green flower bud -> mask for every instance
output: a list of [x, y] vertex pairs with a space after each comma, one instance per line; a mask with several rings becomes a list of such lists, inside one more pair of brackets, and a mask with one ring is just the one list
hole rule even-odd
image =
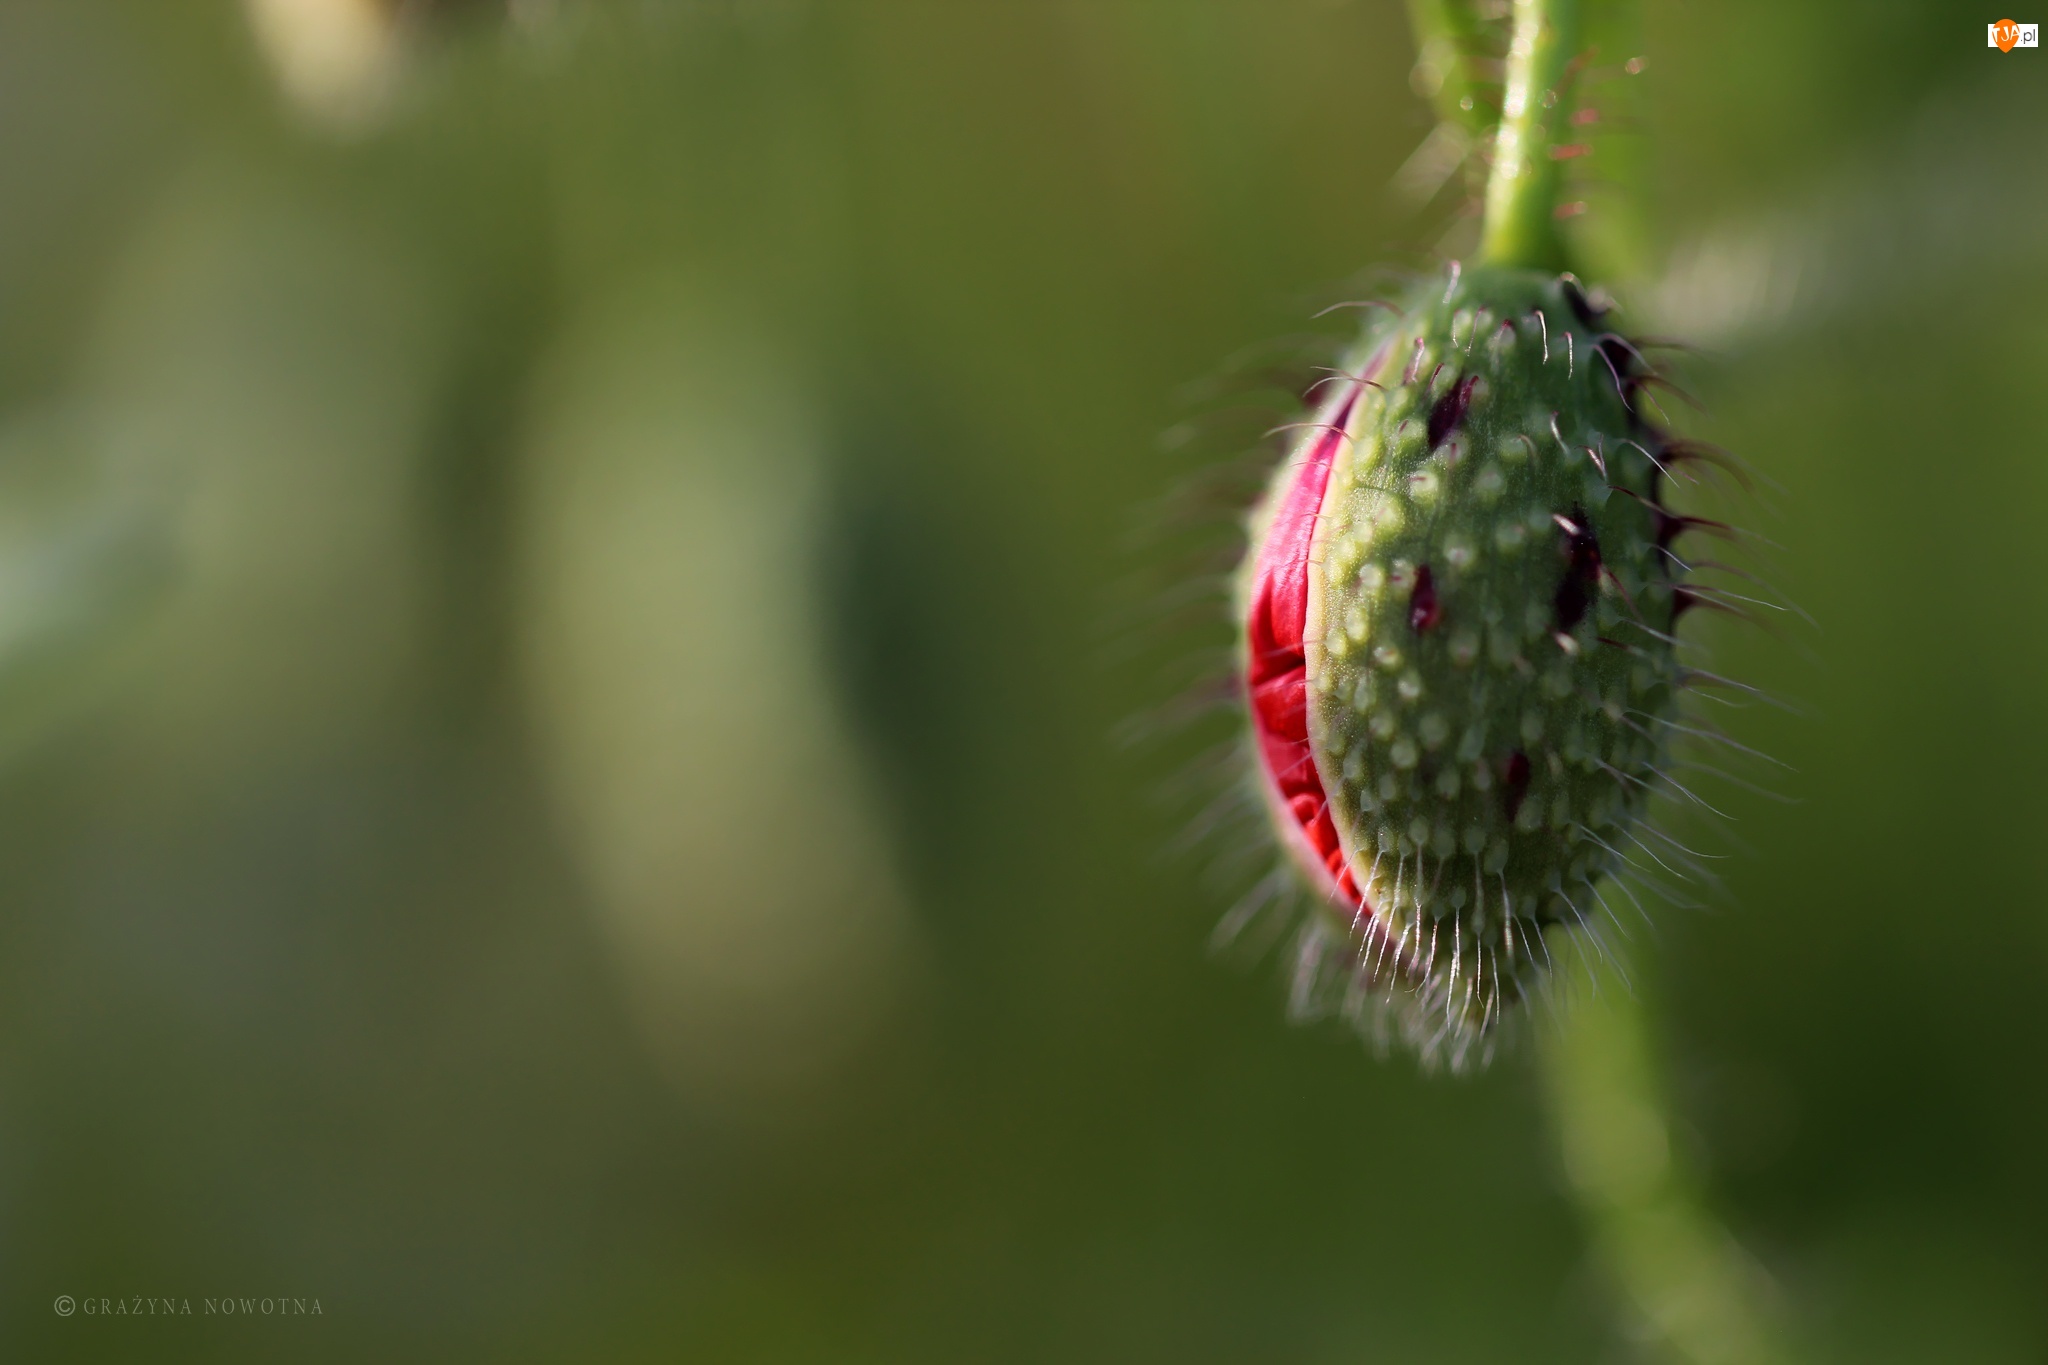
[[1660, 506], [1667, 441], [1641, 413], [1642, 366], [1636, 347], [1603, 326], [1599, 309], [1572, 278], [1508, 268], [1452, 269], [1372, 321], [1259, 509], [1238, 593], [1245, 682], [1261, 785], [1283, 845], [1318, 895], [1310, 951], [1349, 964], [1340, 975], [1354, 1011], [1367, 995], [1425, 1057], [1461, 1065], [1489, 1054], [1494, 1029], [1539, 983], [1552, 958], [1545, 937], [1557, 926], [1586, 926], [1599, 880], [1616, 869], [1657, 783], [1680, 678], [1672, 629], [1690, 600], [1669, 542], [1691, 523]]

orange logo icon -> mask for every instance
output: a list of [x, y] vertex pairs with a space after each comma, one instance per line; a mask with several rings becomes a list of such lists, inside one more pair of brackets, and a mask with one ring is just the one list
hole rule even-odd
[[2009, 53], [2015, 49], [2039, 49], [2039, 25], [2034, 23], [2017, 23], [2009, 18], [1987, 25], [1988, 46], [1996, 47], [2002, 52]]

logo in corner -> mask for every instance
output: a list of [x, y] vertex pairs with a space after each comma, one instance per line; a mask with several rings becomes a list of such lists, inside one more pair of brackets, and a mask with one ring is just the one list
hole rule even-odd
[[2008, 18], [1988, 25], [1988, 46], [1999, 48], [2000, 52], [2009, 53], [2015, 48], [2039, 48], [2039, 24], [2020, 24]]

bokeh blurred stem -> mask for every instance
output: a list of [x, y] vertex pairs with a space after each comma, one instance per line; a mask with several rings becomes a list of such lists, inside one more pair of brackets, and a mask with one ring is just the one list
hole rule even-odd
[[1516, 0], [1502, 113], [1487, 190], [1480, 256], [1492, 264], [1556, 270], [1564, 266], [1564, 252], [1555, 217], [1562, 164], [1552, 155], [1552, 132], [1570, 116], [1569, 82], [1580, 41], [1579, 0]]
[[1708, 1365], [1775, 1365], [1792, 1360], [1766, 1306], [1764, 1276], [1703, 1203], [1697, 1182], [1673, 1146], [1660, 1073], [1643, 1000], [1624, 983], [1613, 964], [1596, 966], [1597, 987], [1566, 1004], [1560, 1027], [1545, 1032], [1541, 1067], [1568, 1181], [1609, 1279], [1632, 1311], [1652, 1357]]

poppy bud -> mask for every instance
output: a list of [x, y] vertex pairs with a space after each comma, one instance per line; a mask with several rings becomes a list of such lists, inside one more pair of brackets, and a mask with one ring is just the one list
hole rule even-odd
[[1553, 928], [1585, 926], [1598, 882], [1616, 869], [1658, 781], [1679, 679], [1673, 628], [1688, 600], [1669, 541], [1689, 523], [1660, 506], [1664, 437], [1641, 413], [1638, 350], [1601, 324], [1601, 311], [1572, 278], [1518, 269], [1452, 267], [1370, 322], [1257, 508], [1237, 594], [1242, 673], [1260, 787], [1281, 845], [1320, 903], [1309, 943], [1328, 962], [1344, 944], [1344, 990], [1376, 1001], [1423, 1057], [1459, 1066], [1490, 1053], [1493, 1031], [1543, 977]]

